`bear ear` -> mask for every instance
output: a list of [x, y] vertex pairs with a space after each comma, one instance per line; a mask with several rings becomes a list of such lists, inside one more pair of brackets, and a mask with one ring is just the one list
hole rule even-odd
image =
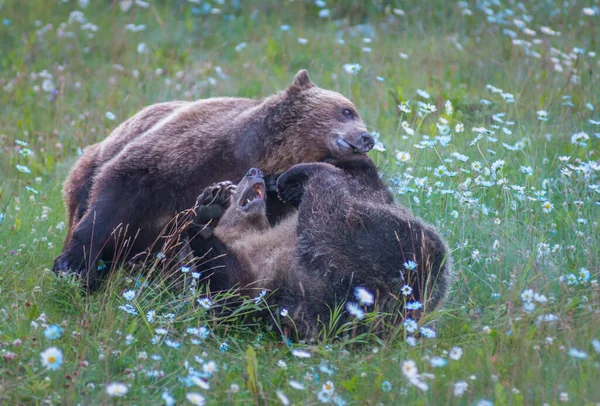
[[291, 86], [291, 88], [298, 90], [308, 89], [314, 87], [316, 86], [311, 82], [308, 73], [306, 69], [301, 69], [296, 75]]

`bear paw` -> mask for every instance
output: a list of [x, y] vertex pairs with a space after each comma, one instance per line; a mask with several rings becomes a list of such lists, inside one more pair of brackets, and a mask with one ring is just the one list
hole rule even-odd
[[236, 192], [236, 185], [229, 181], [223, 181], [208, 187], [197, 197], [195, 211], [196, 215], [194, 223], [198, 225], [205, 225], [209, 223], [214, 227], [225, 211], [229, 207], [231, 195]]
[[293, 166], [281, 175], [277, 180], [278, 197], [285, 203], [290, 203], [297, 206], [300, 204], [307, 180], [319, 173], [328, 172], [335, 172], [340, 170], [331, 165], [326, 163], [311, 163], [307, 164], [298, 164]]

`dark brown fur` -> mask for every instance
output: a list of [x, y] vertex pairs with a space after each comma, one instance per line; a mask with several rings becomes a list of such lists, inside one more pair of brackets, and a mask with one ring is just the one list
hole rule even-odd
[[[310, 80], [306, 71], [302, 70], [296, 76], [292, 85], [286, 90], [262, 100], [235, 98], [218, 98], [187, 102], [162, 103], [148, 107], [121, 125], [104, 141], [88, 148], [71, 173], [64, 187], [69, 219], [69, 228], [63, 252], [55, 261], [54, 272], [73, 271], [80, 274], [89, 289], [97, 288], [100, 277], [95, 264], [100, 255], [109, 260], [117, 248], [110, 237], [116, 228], [128, 226], [129, 235], [138, 234], [130, 246], [132, 253], [143, 251], [155, 242], [164, 226], [175, 214], [192, 205], [199, 190], [221, 179], [239, 180], [248, 167], [259, 166], [270, 176], [281, 173], [296, 163], [319, 161], [331, 156], [341, 156], [368, 151], [374, 143], [351, 102], [339, 94], [316, 87]], [[351, 111], [351, 118], [343, 114]]]
[[[212, 236], [191, 242], [196, 255], [220, 255], [219, 268], [212, 262], [210, 282], [213, 290], [240, 288], [242, 294], [255, 296], [263, 289], [274, 293], [270, 299], [280, 307], [287, 308], [300, 337], [312, 337], [319, 329], [319, 321], [327, 324], [330, 311], [338, 304], [354, 300], [354, 288], [364, 287], [375, 295], [377, 310], [394, 314], [395, 322], [401, 321], [397, 311], [402, 310], [401, 287], [408, 283], [413, 289], [412, 300], [422, 301], [425, 311], [434, 309], [448, 292], [452, 274], [448, 248], [436, 230], [415, 217], [406, 209], [393, 203], [391, 194], [380, 179], [371, 160], [365, 157], [339, 161], [334, 166], [324, 163], [296, 165], [282, 175], [277, 183], [283, 199], [299, 203], [298, 212], [270, 229], [267, 225], [264, 209], [258, 202], [245, 211], [239, 207], [245, 192], [261, 179], [247, 177], [242, 180], [221, 219], [214, 218], [208, 227], [214, 230]], [[413, 271], [403, 270], [403, 262], [414, 260], [419, 266]], [[409, 317], [418, 318], [421, 311], [415, 311]]]

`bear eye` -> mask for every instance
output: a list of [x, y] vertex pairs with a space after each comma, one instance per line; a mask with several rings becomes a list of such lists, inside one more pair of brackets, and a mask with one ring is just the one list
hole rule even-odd
[[346, 108], [344, 108], [343, 111], [343, 115], [348, 118], [352, 118], [353, 117], [353, 113], [350, 109]]

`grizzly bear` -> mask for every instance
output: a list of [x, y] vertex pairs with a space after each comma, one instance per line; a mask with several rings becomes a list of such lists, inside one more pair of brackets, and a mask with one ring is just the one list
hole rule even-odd
[[[352, 299], [358, 287], [374, 294], [373, 302], [366, 305], [388, 315], [388, 319], [397, 324], [401, 319], [398, 312], [408, 312], [410, 318], [418, 319], [423, 311], [435, 309], [446, 295], [452, 278], [451, 261], [446, 243], [435, 228], [422, 222], [406, 209], [394, 203], [391, 193], [380, 178], [373, 162], [366, 155], [324, 163], [297, 164], [278, 177], [277, 186], [281, 198], [298, 206], [298, 211], [271, 228], [266, 218], [265, 185], [261, 171], [251, 168], [232, 195], [231, 188], [220, 186], [206, 188], [198, 198], [195, 208], [196, 218], [188, 230], [192, 239], [190, 244], [195, 256], [214, 258], [198, 268], [206, 274], [211, 291], [238, 289], [242, 295], [257, 296], [263, 289], [271, 293], [269, 302], [289, 311], [283, 322], [296, 330], [300, 339], [317, 336], [320, 324], [329, 324], [330, 313], [337, 305], [347, 302], [358, 313], [363, 310]], [[404, 300], [416, 303], [404, 309]]]
[[[297, 163], [321, 161], [329, 157], [341, 157], [368, 152], [374, 145], [373, 137], [369, 134], [354, 105], [339, 93], [322, 89], [312, 83], [305, 69], [297, 73], [291, 86], [278, 94], [259, 100], [240, 98], [215, 98], [190, 102], [177, 101], [150, 106], [123, 123], [105, 140], [87, 149], [70, 174], [64, 188], [69, 228], [62, 253], [55, 259], [54, 272], [77, 272], [89, 290], [95, 290], [103, 276], [96, 265], [98, 258], [110, 261], [120, 247], [133, 254], [144, 251], [155, 244], [165, 225], [181, 210], [191, 207], [200, 190], [221, 179], [240, 180], [248, 167], [260, 167], [272, 178]], [[270, 199], [269, 217], [277, 218], [277, 199]], [[124, 233], [130, 237], [120, 246], [115, 242], [117, 233]]]

